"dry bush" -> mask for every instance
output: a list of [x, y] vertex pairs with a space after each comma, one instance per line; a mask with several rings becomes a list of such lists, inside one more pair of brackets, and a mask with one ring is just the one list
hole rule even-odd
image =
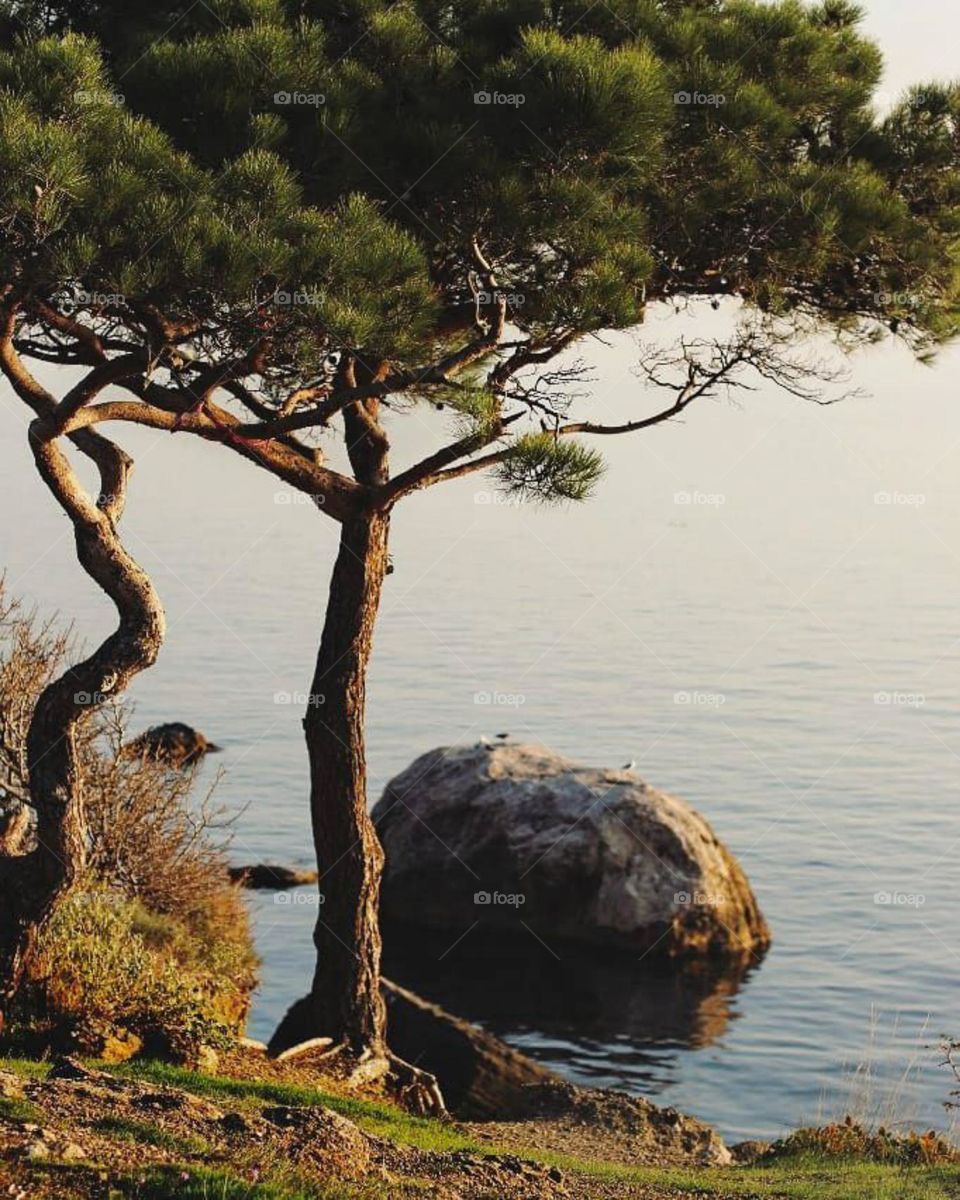
[[847, 1117], [844, 1121], [813, 1128], [801, 1129], [774, 1143], [764, 1158], [788, 1158], [798, 1156], [851, 1159], [906, 1165], [955, 1163], [960, 1161], [960, 1151], [935, 1131], [899, 1133], [884, 1128], [870, 1129]]
[[[239, 889], [229, 882], [227, 867], [228, 822], [212, 800], [213, 788], [197, 803], [192, 798], [196, 769], [178, 770], [148, 757], [125, 753], [129, 714], [122, 704], [109, 703], [92, 711], [78, 732], [88, 831], [86, 876], [43, 933], [40, 951], [31, 973], [33, 1016], [49, 1021], [94, 1049], [95, 1033], [118, 1022], [148, 1043], [181, 1046], [201, 1040], [220, 1042], [227, 1030], [239, 1031], [256, 978], [247, 908]], [[25, 743], [33, 707], [42, 689], [65, 670], [77, 647], [71, 632], [52, 621], [43, 621], [6, 595], [0, 579], [0, 854], [29, 851], [32, 827]]]

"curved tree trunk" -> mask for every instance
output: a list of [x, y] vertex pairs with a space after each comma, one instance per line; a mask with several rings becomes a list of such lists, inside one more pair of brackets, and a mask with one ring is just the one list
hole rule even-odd
[[56, 402], [21, 365], [7, 337], [0, 345], [0, 365], [20, 396], [39, 414], [29, 431], [38, 471], [74, 525], [78, 561], [115, 604], [120, 618], [117, 628], [92, 654], [47, 686], [38, 699], [28, 732], [27, 751], [31, 803], [36, 813], [36, 845], [29, 853], [0, 857], [0, 1018], [19, 988], [40, 928], [83, 869], [86, 857], [83, 782], [77, 747], [77, 729], [102, 702], [122, 692], [133, 676], [155, 661], [164, 637], [164, 612], [149, 578], [125, 550], [115, 528], [123, 509], [132, 460], [116, 445], [97, 434], [75, 439], [80, 449], [97, 463], [102, 491], [96, 503], [89, 498], [57, 442]]
[[320, 906], [314, 937], [318, 959], [311, 997], [312, 1017], [317, 1031], [349, 1046], [356, 1054], [384, 1054], [386, 1015], [380, 987], [381, 944], [378, 912], [383, 853], [367, 811], [365, 741], [365, 677], [387, 564], [389, 514], [375, 511], [346, 521], [341, 527], [340, 547], [332, 575], [326, 618], [304, 726], [311, 770], [311, 814], [319, 871]]

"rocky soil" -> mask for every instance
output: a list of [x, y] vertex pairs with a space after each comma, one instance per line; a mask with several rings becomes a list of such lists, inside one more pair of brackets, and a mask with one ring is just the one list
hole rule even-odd
[[[442, 1138], [457, 1144], [448, 1149], [429, 1149], [370, 1131], [325, 1103], [276, 1103], [284, 1087], [336, 1086], [305, 1064], [284, 1066], [247, 1051], [222, 1064], [233, 1084], [210, 1095], [92, 1067], [72, 1058], [59, 1058], [45, 1077], [31, 1078], [0, 1068], [0, 1195], [19, 1197], [100, 1197], [133, 1195], [159, 1172], [171, 1172], [186, 1186], [195, 1170], [226, 1169], [253, 1187], [261, 1180], [294, 1171], [298, 1180], [335, 1181], [364, 1195], [432, 1197], [440, 1200], [532, 1200], [544, 1198], [647, 1196], [662, 1193], [618, 1180], [582, 1177], [576, 1169], [533, 1160], [551, 1153], [627, 1163], [724, 1163], [731, 1157], [715, 1134], [698, 1123], [640, 1101], [583, 1091], [566, 1084], [532, 1087], [525, 1120], [443, 1125]], [[262, 1086], [243, 1089], [253, 1079]]]

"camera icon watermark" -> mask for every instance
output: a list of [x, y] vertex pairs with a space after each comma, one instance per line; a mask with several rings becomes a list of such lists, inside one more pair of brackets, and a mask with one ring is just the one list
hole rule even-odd
[[518, 908], [525, 903], [525, 894], [519, 893], [505, 893], [497, 891], [491, 892], [483, 890], [474, 893], [474, 904], [480, 906], [501, 906]]
[[326, 898], [323, 893], [307, 891], [303, 892], [296, 891], [292, 892], [279, 892], [274, 895], [273, 900], [274, 905], [298, 907], [318, 907], [325, 904]]
[[482, 691], [474, 693], [473, 700], [474, 704], [482, 706], [505, 707], [511, 707], [518, 708], [526, 703], [526, 698], [524, 694], [494, 691]]
[[674, 703], [681, 706], [712, 708], [721, 708], [726, 702], [726, 694], [693, 690], [695, 691], [679, 691], [674, 693], [673, 698]]
[[273, 99], [274, 105], [281, 106], [319, 107], [325, 104], [325, 94], [317, 93], [279, 91], [274, 94]]
[[475, 505], [502, 507], [517, 507], [524, 503], [523, 497], [495, 491], [482, 490], [474, 493], [473, 500]]
[[919, 908], [925, 904], [926, 898], [924, 894], [898, 891], [881, 891], [874, 894], [873, 901], [875, 905], [897, 907], [910, 907]]
[[874, 504], [881, 506], [908, 507], [923, 507], [927, 501], [926, 493], [908, 493], [896, 491], [879, 491], [873, 494]]
[[311, 707], [315, 708], [323, 706], [326, 701], [325, 695], [318, 693], [310, 693], [279, 691], [274, 693], [273, 703], [277, 705], [294, 705], [300, 707]]
[[698, 891], [690, 892], [682, 891], [674, 893], [674, 903], [680, 906], [710, 907], [714, 908], [722, 906], [725, 898], [719, 894], [711, 894]]
[[273, 503], [277, 505], [286, 506], [323, 504], [324, 497], [297, 491], [288, 491], [283, 490], [273, 493]]
[[893, 691], [880, 691], [873, 694], [873, 704], [880, 706], [919, 708], [925, 705], [925, 695], [921, 693]]
[[525, 303], [525, 297], [523, 293], [500, 291], [477, 291], [476, 296], [476, 302], [480, 305], [491, 305], [502, 300], [511, 308], [522, 307]]
[[521, 93], [505, 93], [483, 89], [472, 94], [474, 105], [518, 107], [524, 105], [526, 97]]
[[697, 91], [684, 91], [675, 92], [673, 97], [675, 105], [688, 106], [703, 106], [718, 107], [726, 103], [726, 96], [721, 93], [705, 93]]
[[125, 102], [125, 95], [108, 91], [88, 90], [81, 89], [73, 93], [74, 100], [78, 105], [87, 106], [105, 105], [110, 106], [122, 106]]
[[675, 504], [682, 505], [722, 507], [726, 502], [726, 496], [722, 493], [708, 493], [697, 491], [682, 491], [674, 493], [673, 500]]

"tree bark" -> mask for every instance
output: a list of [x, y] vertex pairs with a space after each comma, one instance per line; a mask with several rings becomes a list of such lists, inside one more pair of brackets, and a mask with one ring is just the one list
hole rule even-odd
[[88, 497], [56, 439], [56, 403], [25, 370], [5, 338], [0, 349], [3, 370], [20, 396], [39, 414], [30, 427], [30, 439], [39, 473], [73, 523], [79, 563], [115, 604], [120, 618], [117, 628], [89, 657], [72, 667], [40, 693], [26, 738], [31, 803], [36, 813], [36, 843], [28, 853], [0, 856], [0, 1020], [19, 989], [41, 926], [84, 869], [87, 849], [82, 770], [77, 747], [77, 730], [98, 706], [123, 691], [130, 679], [155, 661], [164, 636], [164, 612], [150, 579], [124, 549], [115, 525], [122, 513], [132, 461], [120, 448], [98, 435], [78, 440], [79, 447], [97, 463], [102, 491], [96, 502]]
[[332, 576], [324, 627], [304, 726], [311, 770], [311, 815], [319, 872], [320, 907], [314, 935], [318, 961], [310, 999], [316, 1031], [348, 1046], [356, 1055], [383, 1055], [386, 1051], [386, 1014], [380, 986], [381, 943], [378, 911], [383, 852], [367, 811], [365, 739], [366, 672], [387, 564], [389, 513], [376, 511], [351, 518], [342, 524], [339, 550]]

